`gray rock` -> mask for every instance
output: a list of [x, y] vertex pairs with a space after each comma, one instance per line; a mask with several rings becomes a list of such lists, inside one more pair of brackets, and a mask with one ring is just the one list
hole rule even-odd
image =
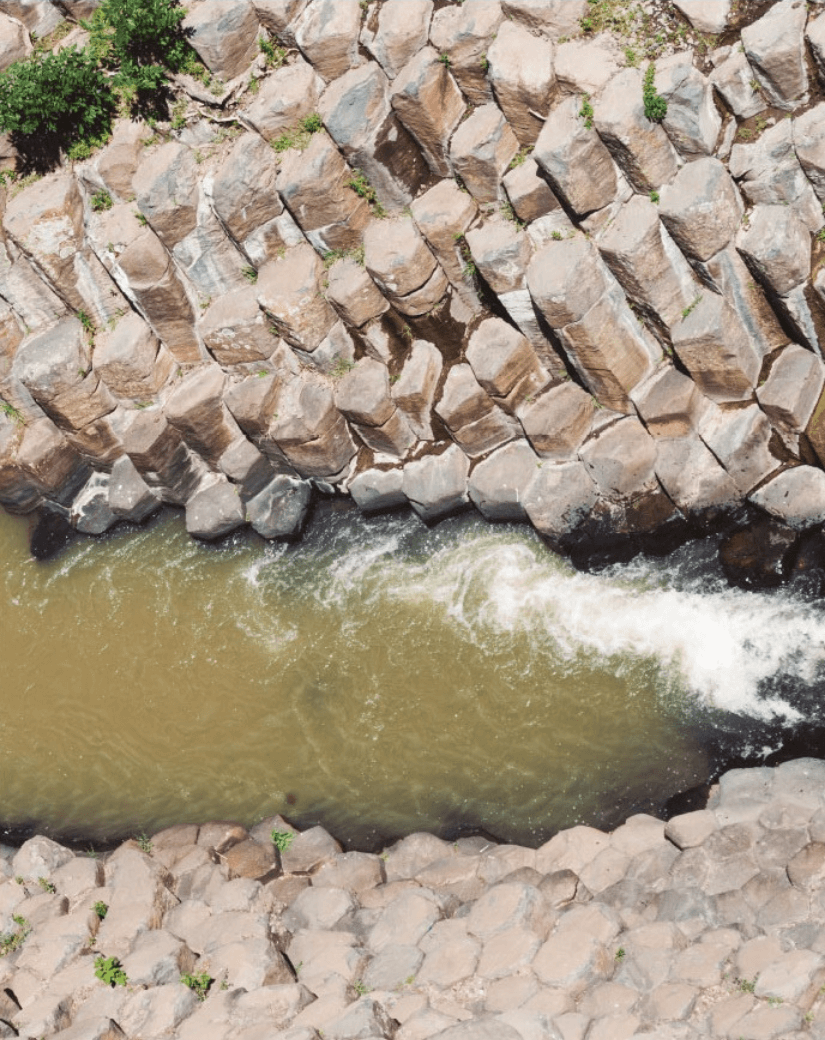
[[116, 395], [141, 400], [149, 399], [158, 392], [171, 376], [175, 366], [174, 358], [166, 348], [161, 345], [149, 325], [136, 312], [130, 312], [115, 324], [113, 329], [102, 332], [96, 339], [93, 360], [94, 369], [108, 388]]
[[678, 157], [662, 127], [645, 116], [642, 94], [642, 74], [636, 69], [625, 69], [612, 79], [608, 89], [594, 104], [596, 129], [635, 190], [646, 194], [672, 180], [678, 169]]
[[391, 104], [407, 130], [418, 143], [427, 162], [433, 173], [440, 177], [450, 176], [451, 172], [448, 156], [449, 140], [466, 108], [461, 93], [447, 68], [432, 47], [424, 47], [406, 64], [392, 84]]
[[667, 101], [667, 112], [662, 124], [673, 145], [683, 158], [690, 160], [714, 154], [722, 123], [722, 119], [715, 106], [712, 85], [688, 59], [679, 55], [660, 61], [657, 66], [656, 89]]
[[628, 416], [596, 432], [585, 443], [580, 451], [580, 458], [602, 494], [620, 498], [627, 498], [640, 490], [654, 478], [654, 467], [657, 455], [656, 443], [637, 418]]
[[668, 495], [680, 510], [687, 515], [702, 515], [708, 511], [718, 512], [739, 502], [740, 494], [733, 481], [714, 455], [696, 434], [659, 440], [657, 448], [656, 474]]
[[650, 378], [638, 386], [631, 394], [633, 402], [648, 431], [656, 438], [683, 437], [696, 430], [707, 405], [707, 400], [699, 391], [695, 382], [680, 372], [670, 363], [661, 366]]
[[779, 462], [770, 452], [769, 446], [772, 430], [767, 416], [754, 404], [746, 408], [724, 411], [720, 409], [707, 412], [700, 425], [700, 436], [727, 470], [736, 485], [742, 493], [748, 493], [778, 468]]
[[287, 250], [283, 258], [268, 263], [260, 272], [256, 286], [258, 302], [284, 339], [293, 346], [311, 352], [323, 341], [336, 321], [336, 315], [320, 292], [324, 268], [322, 260], [311, 246], [303, 245]]
[[439, 54], [447, 54], [450, 59], [450, 70], [467, 99], [474, 105], [482, 105], [492, 100], [492, 91], [486, 75], [486, 54], [503, 19], [503, 14], [499, 1], [464, 5], [449, 5], [436, 11], [433, 16], [430, 31], [430, 41]]
[[549, 374], [541, 365], [528, 340], [515, 329], [499, 318], [488, 318], [481, 322], [472, 335], [466, 350], [466, 358], [480, 384], [489, 395], [507, 411], [512, 414], [524, 403], [532, 400], [546, 387], [550, 380]]
[[532, 402], [527, 402], [519, 409], [518, 417], [528, 439], [540, 457], [557, 461], [572, 459], [590, 430], [596, 410], [593, 397], [572, 382], [565, 382], [552, 387], [541, 394]]
[[805, 429], [819, 400], [825, 379], [825, 367], [819, 357], [812, 352], [794, 344], [789, 344], [781, 353], [772, 366], [767, 379], [757, 390], [757, 398], [761, 407], [769, 417], [772, 423], [792, 432], [799, 432]]
[[413, 341], [411, 350], [398, 379], [391, 389], [393, 399], [417, 437], [424, 440], [433, 440], [434, 436], [430, 419], [430, 415], [443, 365], [442, 355], [435, 345], [422, 340]]
[[443, 386], [441, 397], [435, 407], [435, 412], [443, 421], [458, 444], [470, 458], [477, 458], [514, 439], [517, 434], [517, 424], [500, 409], [485, 392], [474, 376], [472, 368], [466, 364], [458, 364], [451, 369]]
[[519, 149], [519, 142], [496, 105], [488, 104], [476, 109], [457, 129], [450, 143], [450, 158], [454, 169], [472, 195], [482, 204], [497, 201], [500, 194], [500, 183], [511, 161]]
[[502, 184], [513, 210], [520, 221], [527, 224], [552, 212], [560, 211], [560, 204], [546, 180], [540, 173], [535, 159], [531, 157], [508, 171], [502, 179]]
[[803, 529], [825, 522], [825, 474], [821, 469], [803, 465], [784, 471], [759, 488], [749, 496], [752, 501], [766, 511], [794, 529]]
[[459, 510], [469, 503], [467, 484], [469, 469], [469, 460], [457, 445], [453, 445], [440, 455], [429, 455], [405, 465], [402, 489], [416, 513], [425, 521], [434, 521]]
[[349, 484], [348, 489], [353, 499], [361, 510], [367, 513], [379, 512], [392, 509], [407, 504], [407, 498], [403, 490], [403, 470], [399, 468], [384, 469], [370, 468], [357, 474]]
[[283, 538], [294, 538], [299, 535], [305, 522], [312, 496], [312, 488], [310, 482], [279, 475], [270, 481], [267, 486], [246, 503], [246, 519], [257, 533], [266, 539]]
[[251, 104], [244, 108], [245, 120], [270, 143], [318, 108], [319, 100], [324, 88], [324, 83], [311, 64], [297, 59], [275, 71], [261, 81], [262, 85]]
[[253, 6], [246, 0], [206, 0], [184, 18], [183, 26], [191, 45], [209, 70], [216, 76], [225, 81], [230, 80], [244, 71], [258, 54], [258, 21]]
[[116, 523], [119, 518], [112, 510], [109, 503], [109, 492], [110, 478], [108, 474], [94, 473], [74, 499], [70, 510], [69, 519], [73, 526], [82, 533], [97, 535], [102, 534]]
[[780, 296], [788, 295], [796, 287], [809, 279], [811, 268], [811, 252], [810, 231], [789, 206], [773, 205], [757, 205], [749, 218], [748, 226], [740, 231], [736, 240], [737, 248], [756, 277], [770, 292]]
[[599, 496], [596, 487], [583, 464], [577, 460], [558, 464], [546, 462], [538, 471], [523, 499], [523, 505], [531, 522], [541, 534], [551, 538], [556, 538], [570, 533], [584, 521]]
[[575, 213], [582, 216], [609, 205], [615, 198], [618, 188], [615, 164], [596, 130], [588, 127], [580, 113], [581, 105], [577, 99], [570, 98], [553, 107], [535, 143], [533, 158], [549, 179], [554, 190]]
[[[353, 168], [363, 172], [383, 206], [396, 209], [404, 207], [418, 193], [429, 172], [419, 147], [401, 124], [390, 103], [390, 82], [384, 72], [375, 63], [368, 63], [350, 71], [330, 84], [320, 100], [318, 108], [328, 132]], [[402, 5], [396, 1], [382, 7], [379, 19], [391, 8], [402, 11]], [[431, 0], [422, 0], [425, 5], [431, 6]], [[419, 0], [415, 0], [411, 6], [415, 10]]]
[[432, 1035], [432, 1040], [523, 1040], [523, 1035], [512, 1026], [495, 1017], [477, 1018], [451, 1026]]
[[[735, 48], [728, 58], [716, 67], [710, 76], [710, 81], [737, 118], [745, 119], [756, 115], [767, 107], [752, 68], [741, 49]], [[692, 7], [694, 0], [688, 0]]]
[[485, 518], [489, 520], [526, 520], [526, 513], [522, 503], [527, 488], [535, 476], [540, 459], [525, 441], [516, 441], [495, 451], [475, 467], [470, 478], [469, 489], [470, 498]]
[[552, 43], [535, 35], [523, 26], [511, 21], [504, 21], [487, 52], [488, 74], [498, 104], [521, 144], [534, 144], [542, 128], [542, 120], [549, 112], [555, 84], [555, 76]]
[[344, 74], [358, 63], [358, 40], [361, 15], [360, 7], [352, 3], [339, 3], [334, 0], [313, 0], [296, 20], [294, 31], [296, 43], [318, 74], [328, 82]]
[[461, 252], [460, 241], [477, 215], [478, 207], [469, 192], [462, 192], [454, 180], [442, 180], [414, 201], [411, 208], [416, 225], [427, 241], [461, 300], [474, 313], [480, 311], [480, 303], [472, 280], [466, 270], [466, 262]]
[[807, 101], [808, 81], [805, 55], [804, 32], [807, 16], [806, 6], [798, 0], [779, 0], [759, 19], [742, 29], [741, 38], [745, 53], [771, 104], [788, 111], [792, 111]]
[[195, 493], [186, 503], [186, 522], [187, 532], [193, 536], [205, 540], [217, 539], [243, 525], [245, 521], [243, 506], [238, 491], [234, 485], [223, 479]]
[[742, 203], [735, 185], [724, 166], [718, 159], [708, 157], [686, 164], [669, 184], [665, 184], [661, 190], [660, 215], [666, 227], [682, 250], [698, 260], [708, 260], [726, 246], [738, 228], [742, 212]]

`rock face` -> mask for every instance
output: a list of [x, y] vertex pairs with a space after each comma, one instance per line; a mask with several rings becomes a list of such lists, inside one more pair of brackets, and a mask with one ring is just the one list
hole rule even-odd
[[[800, 758], [774, 768], [734, 769], [719, 777], [704, 807], [663, 820], [639, 813], [609, 834], [584, 824], [562, 831], [536, 849], [468, 838], [452, 844], [425, 833], [411, 834], [378, 853], [346, 852], [321, 826], [300, 832], [278, 815], [247, 828], [230, 822], [169, 826], [140, 846], [133, 839], [94, 860], [38, 835], [16, 849], [4, 845], [0, 859], [0, 897], [9, 944], [2, 1009], [10, 1035], [103, 1040], [120, 1037], [175, 1038], [282, 1035], [295, 1038], [429, 1036], [444, 1040], [513, 1040], [536, 1036], [693, 1040], [725, 1036], [802, 1038], [821, 1020], [819, 992], [825, 961], [817, 946], [825, 845], [822, 841], [824, 763]], [[95, 958], [117, 956], [128, 985], [112, 988], [94, 976]], [[519, 480], [520, 460], [535, 467], [524, 444], [505, 451], [511, 480]], [[782, 533], [768, 520], [763, 534], [781, 568]], [[209, 984], [202, 1000], [181, 979], [203, 973]], [[747, 554], [746, 546], [730, 546], [730, 567]], [[483, 501], [484, 473], [470, 484]]]
[[[87, 158], [0, 187], [0, 501], [20, 513], [51, 504], [86, 532], [148, 515], [160, 501], [186, 508], [192, 532], [207, 538], [248, 522], [264, 537], [296, 537], [305, 522], [312, 493], [347, 493], [367, 512], [409, 505], [428, 522], [462, 507], [532, 523], [562, 551], [709, 522], [745, 503], [793, 531], [817, 525], [817, 476], [825, 462], [823, 391], [825, 134], [816, 83], [825, 68], [825, 15], [798, 0], [776, 0], [751, 11], [724, 0], [680, 2], [665, 17], [685, 20], [665, 33], [583, 0], [382, 0], [192, 0], [184, 27], [212, 82], [176, 76], [169, 124], [116, 119], [112, 139]], [[90, 16], [97, 3], [7, 0], [0, 18], [0, 67], [29, 53], [64, 20]], [[650, 119], [643, 94], [648, 59], [665, 111]], [[0, 166], [18, 163], [12, 140], [1, 140]], [[724, 34], [709, 51], [697, 34]], [[633, 60], [645, 32], [645, 68]]]

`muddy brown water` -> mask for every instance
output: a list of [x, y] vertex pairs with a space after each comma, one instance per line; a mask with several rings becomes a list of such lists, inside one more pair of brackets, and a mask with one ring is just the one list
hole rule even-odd
[[0, 662], [0, 826], [96, 841], [151, 831], [173, 822], [231, 818], [248, 824], [279, 811], [300, 826], [321, 822], [351, 847], [371, 848], [380, 839], [422, 829], [452, 837], [478, 828], [505, 840], [535, 844], [577, 821], [610, 826], [637, 809], [660, 811], [667, 797], [706, 780], [721, 753], [769, 751], [779, 729], [817, 715], [825, 621], [819, 604], [794, 590], [765, 596], [728, 589], [711, 568], [711, 551], [694, 545], [666, 561], [640, 559], [597, 574], [580, 574], [545, 548], [528, 528], [457, 517], [429, 530], [409, 514], [366, 521], [352, 511], [320, 510], [302, 544], [285, 548], [242, 535], [216, 549], [188, 539], [179, 514], [167, 513], [144, 529], [76, 541], [51, 561], [30, 559], [27, 521], [0, 514]]

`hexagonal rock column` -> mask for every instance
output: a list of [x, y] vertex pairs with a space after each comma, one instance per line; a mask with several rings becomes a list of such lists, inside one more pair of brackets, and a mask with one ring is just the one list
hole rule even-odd
[[487, 51], [488, 75], [498, 104], [521, 145], [535, 144], [551, 106], [556, 84], [554, 62], [554, 49], [551, 41], [535, 36], [523, 26], [506, 20], [500, 27], [495, 39]]
[[825, 522], [825, 473], [820, 469], [810, 466], [799, 466], [783, 472], [764, 484], [749, 496], [752, 502], [795, 530], [802, 530]]
[[451, 72], [463, 92], [472, 105], [482, 105], [492, 100], [492, 92], [487, 76], [487, 52], [503, 19], [500, 0], [475, 0], [470, 4], [444, 6], [433, 14], [430, 31], [431, 43], [438, 53], [449, 57]]
[[358, 0], [312, 0], [294, 24], [295, 39], [299, 48], [321, 77], [328, 82], [344, 74], [358, 63], [358, 46], [361, 12]]
[[261, 24], [273, 37], [281, 38], [289, 46], [295, 46], [294, 31], [296, 22], [308, 4], [310, 0], [252, 0], [252, 5]]
[[519, 433], [518, 424], [499, 408], [485, 392], [474, 376], [472, 369], [468, 364], [458, 364], [451, 369], [444, 384], [441, 396], [434, 410], [445, 424], [456, 442], [470, 458], [478, 458], [514, 439]]
[[581, 461], [575, 461], [556, 463], [545, 462], [539, 469], [523, 496], [523, 505], [531, 522], [538, 531], [553, 543], [575, 531], [586, 519], [598, 499], [598, 489]]
[[433, 10], [433, 0], [385, 0], [377, 12], [377, 18], [367, 22], [361, 32], [361, 42], [380, 65], [388, 77], [394, 78], [408, 61], [428, 42], [430, 22]]
[[281, 336], [292, 346], [311, 353], [323, 341], [336, 321], [336, 315], [321, 293], [321, 281], [324, 269], [322, 260], [310, 245], [301, 245], [288, 250], [283, 257], [264, 266], [261, 270], [256, 286], [258, 301]]
[[259, 23], [254, 9], [248, 0], [203, 0], [188, 12], [182, 24], [190, 44], [213, 75], [224, 81], [229, 81], [246, 70], [259, 52], [258, 43]]
[[739, 119], [745, 119], [764, 111], [767, 105], [753, 71], [744, 54], [737, 47], [727, 59], [716, 67], [710, 75], [710, 81], [724, 102]]
[[719, 34], [727, 27], [731, 11], [732, 0], [673, 0], [674, 5], [687, 19], [694, 28], [703, 33]]
[[375, 318], [379, 317], [389, 309], [389, 305], [364, 267], [351, 257], [345, 257], [334, 262], [328, 270], [327, 275], [328, 283], [326, 293], [327, 300], [349, 327], [359, 329]]
[[679, 159], [666, 133], [659, 124], [651, 121], [645, 116], [642, 89], [642, 73], [635, 69], [625, 69], [612, 79], [606, 89], [594, 104], [594, 123], [600, 136], [636, 191], [646, 194], [670, 181], [679, 169]]
[[560, 209], [560, 204], [544, 176], [540, 172], [536, 162], [532, 157], [527, 159], [507, 172], [502, 179], [502, 185], [513, 209], [519, 220], [526, 224]]
[[699, 302], [670, 330], [674, 350], [702, 392], [712, 400], [719, 402], [745, 400], [750, 397], [758, 379], [761, 367], [761, 359], [736, 313], [725, 298], [703, 289]]
[[467, 490], [470, 461], [457, 445], [452, 445], [440, 454], [426, 455], [421, 459], [405, 464], [401, 489], [415, 511], [424, 522], [434, 522], [460, 510], [470, 504]]
[[133, 195], [132, 179], [142, 158], [146, 142], [150, 136], [150, 131], [146, 123], [125, 121], [116, 123], [110, 142], [79, 169], [79, 176], [93, 194], [104, 187], [116, 202], [130, 201]]
[[806, 343], [814, 350], [821, 351], [817, 327], [817, 318], [822, 323], [822, 303], [809, 284], [811, 269], [811, 237], [808, 228], [788, 206], [761, 206], [754, 207], [748, 226], [740, 230], [736, 239], [736, 246], [755, 278], [763, 287], [777, 312], [794, 334], [794, 338]]
[[766, 130], [754, 144], [734, 144], [729, 161], [729, 171], [737, 181], [746, 200], [752, 204], [784, 204], [792, 206], [797, 216], [805, 222], [812, 232], [819, 231], [825, 220], [819, 195], [825, 200], [825, 141], [821, 121], [825, 109], [823, 105], [810, 110], [797, 120], [783, 120]]
[[204, 540], [214, 540], [220, 538], [241, 526], [246, 522], [244, 509], [237, 488], [223, 477], [195, 492], [186, 502], [186, 528], [188, 533], [194, 537]]
[[360, 510], [368, 514], [386, 511], [408, 504], [408, 500], [402, 489], [403, 481], [403, 468], [383, 468], [371, 467], [356, 474], [346, 488]]
[[466, 271], [466, 263], [461, 253], [459, 241], [477, 216], [478, 206], [469, 194], [460, 190], [454, 180], [442, 180], [414, 201], [411, 207], [413, 218], [461, 299], [474, 313], [479, 311], [481, 306], [471, 278]]
[[691, 434], [686, 436], [660, 439], [657, 444], [656, 474], [669, 497], [685, 515], [701, 520], [706, 517], [716, 515], [739, 503], [741, 496], [733, 480], [697, 434]]
[[483, 320], [472, 334], [466, 350], [466, 357], [476, 378], [495, 403], [511, 414], [515, 414], [521, 405], [534, 399], [550, 382], [550, 375], [542, 365], [527, 338], [502, 319], [493, 317]]
[[92, 366], [106, 386], [118, 397], [143, 401], [154, 396], [168, 380], [176, 367], [174, 358], [166, 348], [161, 345], [149, 326], [137, 313], [130, 312], [115, 324], [113, 328], [100, 333], [96, 339]]
[[805, 33], [820, 81], [825, 77], [825, 17], [821, 14], [815, 17], [812, 15], [809, 19]]
[[0, 232], [0, 294], [8, 301], [24, 325], [35, 331], [49, 326], [69, 313], [67, 306], [47, 283], [37, 274], [28, 258], [6, 242]]
[[459, 126], [450, 143], [450, 155], [453, 167], [469, 191], [479, 203], [496, 202], [500, 195], [500, 182], [513, 158], [519, 150], [519, 143], [497, 106], [489, 103], [477, 109]]
[[586, 14], [588, 9], [586, 0], [502, 0], [502, 9], [506, 17], [524, 26], [535, 33], [553, 39], [574, 35], [581, 31], [581, 20]]
[[287, 130], [298, 125], [299, 121], [317, 110], [319, 99], [324, 89], [325, 83], [309, 63], [299, 59], [273, 72], [261, 81], [261, 87], [250, 103], [241, 110], [244, 120], [269, 142], [273, 142]]
[[277, 539], [292, 540], [299, 537], [307, 518], [312, 496], [312, 485], [307, 481], [302, 481], [283, 475], [278, 475], [263, 489], [246, 503], [246, 518], [258, 534], [267, 539]]
[[433, 308], [443, 297], [449, 284], [446, 276], [411, 219], [400, 218], [393, 221], [372, 221], [364, 235], [365, 266], [384, 294], [401, 313], [412, 316], [422, 315]]
[[[266, 435], [273, 416], [278, 410], [278, 397], [289, 376], [284, 378], [271, 373], [265, 376], [251, 375], [229, 387], [224, 394], [224, 402], [243, 432], [269, 455], [262, 441]], [[285, 458], [277, 448], [281, 459]]]
[[124, 450], [148, 485], [159, 492], [163, 501], [182, 506], [194, 492], [208, 471], [204, 463], [191, 452], [176, 429], [168, 423], [160, 409], [147, 409], [135, 413], [134, 417], [124, 432], [123, 439]]
[[196, 317], [187, 292], [167, 251], [150, 227], [141, 226], [131, 205], [117, 205], [110, 211], [94, 215], [89, 224], [89, 237], [99, 257], [123, 292], [130, 299], [179, 363], [189, 363], [202, 360], [201, 348], [194, 328]]
[[662, 124], [673, 145], [682, 157], [689, 160], [713, 154], [722, 125], [722, 119], [715, 105], [712, 84], [683, 54], [657, 62], [656, 82], [657, 92], [667, 100], [667, 112]]
[[602, 404], [625, 413], [632, 409], [627, 393], [652, 371], [660, 354], [648, 340], [629, 308], [625, 299], [591, 242], [582, 237], [552, 243], [534, 255], [527, 272], [527, 282], [533, 301], [551, 327], [557, 331], [565, 352], [586, 385]]
[[533, 154], [534, 159], [548, 177], [555, 192], [575, 214], [581, 217], [608, 206], [616, 198], [618, 183], [615, 166], [611, 156], [595, 129], [587, 127], [581, 112], [581, 102], [576, 98], [568, 98], [554, 106], [536, 142]]
[[321, 253], [352, 248], [359, 245], [362, 231], [371, 217], [368, 202], [356, 194], [348, 185], [354, 176], [327, 133], [320, 132], [313, 135], [309, 145], [304, 151], [290, 150], [284, 154], [277, 182], [278, 191], [293, 217], [314, 247]]
[[126, 309], [128, 304], [104, 268], [85, 242], [83, 224], [83, 203], [77, 183], [70, 172], [61, 172], [41, 179], [8, 200], [3, 218], [3, 226], [8, 236], [48, 279], [65, 302], [76, 312], [82, 311], [96, 324], [103, 324], [120, 310]]
[[0, 72], [17, 62], [24, 61], [32, 51], [32, 45], [25, 27], [22, 22], [0, 11]]
[[286, 458], [300, 475], [335, 482], [342, 479], [357, 449], [344, 418], [335, 406], [331, 387], [308, 373], [303, 373], [288, 382], [282, 389], [278, 401], [278, 412], [272, 417], [267, 436], [277, 444]]
[[417, 340], [412, 343], [409, 355], [405, 362], [399, 377], [391, 389], [393, 399], [417, 438], [430, 441], [434, 439], [431, 421], [431, 414], [439, 381], [443, 366], [442, 354], [434, 344], [421, 340]]
[[26, 425], [19, 440], [13, 459], [43, 496], [60, 504], [68, 504], [89, 476], [90, 468], [50, 419], [44, 417]]
[[782, 436], [787, 447], [795, 454], [799, 454], [799, 434], [805, 429], [820, 401], [825, 380], [825, 365], [813, 352], [795, 344], [789, 344], [780, 354], [771, 367], [767, 380], [756, 390], [759, 405]]
[[758, 20], [742, 29], [741, 39], [745, 54], [772, 105], [791, 112], [806, 103], [808, 95], [808, 80], [806, 64], [804, 33], [807, 17], [807, 6], [800, 0], [783, 0], [775, 4]]
[[415, 437], [404, 416], [398, 409], [390, 391], [389, 373], [385, 365], [371, 358], [363, 358], [337, 384], [334, 397], [335, 405], [350, 422], [361, 439], [372, 451], [402, 458], [415, 443]]
[[593, 397], [572, 382], [563, 382], [549, 388], [537, 396], [534, 401], [526, 401], [519, 410], [518, 417], [524, 431], [534, 450], [541, 458], [562, 461], [574, 458], [591, 429], [596, 411]]
[[687, 436], [696, 431], [708, 405], [708, 398], [704, 397], [693, 380], [676, 369], [670, 362], [662, 364], [651, 376], [631, 392], [631, 398], [641, 418], [651, 435], [658, 438], [675, 438]]
[[272, 333], [270, 323], [258, 305], [256, 287], [248, 286], [221, 297], [206, 310], [199, 324], [199, 329], [206, 345], [213, 357], [222, 365], [233, 365], [265, 360], [271, 356], [280, 340]]
[[91, 355], [85, 330], [76, 318], [66, 318], [50, 329], [26, 338], [18, 349], [14, 361], [14, 372], [35, 400], [60, 428], [69, 432], [78, 431], [113, 411], [116, 402], [96, 373], [91, 370]]
[[391, 104], [408, 131], [418, 143], [427, 162], [435, 175], [441, 177], [452, 176], [448, 156], [449, 141], [466, 108], [461, 92], [446, 67], [432, 47], [425, 47], [406, 64], [392, 84]]
[[780, 467], [780, 461], [772, 455], [769, 444], [773, 430], [768, 419], [757, 404], [748, 407], [729, 410], [710, 408], [702, 418], [699, 431], [701, 437], [730, 475], [739, 490], [746, 494]]
[[382, 69], [374, 62], [352, 70], [330, 84], [320, 100], [318, 108], [328, 132], [343, 153], [351, 167], [362, 172], [373, 188], [380, 203], [388, 209], [400, 209], [413, 199], [431, 173], [419, 147], [398, 119], [390, 103], [390, 83]]
[[94, 472], [75, 497], [70, 506], [68, 519], [72, 526], [82, 533], [93, 535], [101, 535], [116, 523], [118, 518], [111, 509], [109, 503], [109, 489], [110, 479], [108, 474]]
[[514, 223], [499, 217], [491, 220], [467, 233], [466, 241], [477, 269], [518, 327], [528, 339], [548, 371], [560, 377], [565, 372], [563, 364], [545, 335], [535, 311], [527, 285], [526, 274], [533, 252], [533, 245], [528, 235]]
[[662, 187], [660, 199], [660, 217], [679, 247], [689, 256], [701, 261], [708, 260], [726, 246], [738, 229], [743, 210], [742, 201], [733, 181], [722, 163], [714, 158], [705, 158], [685, 165], [671, 183]]
[[506, 445], [492, 453], [472, 470], [469, 483], [469, 494], [472, 501], [486, 519], [493, 521], [527, 520], [527, 516], [523, 503], [524, 496], [540, 465], [540, 460], [527, 442], [520, 440]]
[[597, 242], [600, 252], [630, 300], [641, 310], [660, 339], [669, 343], [669, 330], [682, 316], [683, 311], [691, 306], [700, 294], [700, 286], [686, 260], [660, 222], [657, 208], [646, 196], [634, 195], [619, 211], [613, 222], [605, 230]]
[[113, 463], [108, 489], [108, 503], [111, 510], [117, 518], [139, 524], [159, 508], [161, 503], [160, 497], [147, 485], [128, 456], [124, 455]]
[[256, 267], [277, 256], [283, 247], [298, 244], [303, 240], [303, 235], [284, 206], [276, 190], [278, 163], [274, 153], [258, 134], [246, 133], [237, 140], [212, 181], [209, 192], [213, 208], [224, 227]]
[[167, 419], [181, 434], [188, 445], [212, 466], [216, 467], [221, 456], [231, 443], [242, 436], [231, 415], [223, 404], [223, 393], [226, 383], [226, 375], [218, 365], [212, 364], [198, 368], [185, 376], [177, 385], [165, 403], [163, 409]]

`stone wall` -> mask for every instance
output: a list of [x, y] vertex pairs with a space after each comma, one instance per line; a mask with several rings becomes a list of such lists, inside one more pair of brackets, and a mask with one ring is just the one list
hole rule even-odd
[[[0, 1036], [70, 1040], [428, 1040], [818, 1040], [825, 1029], [825, 762], [804, 758], [778, 767], [730, 771], [713, 790], [706, 808], [663, 821], [639, 814], [610, 834], [583, 825], [562, 832], [536, 850], [467, 837], [451, 844], [428, 834], [412, 834], [378, 854], [346, 851], [319, 826], [299, 833], [278, 816], [247, 829], [229, 822], [173, 827], [99, 857], [74, 853], [45, 837], [31, 838], [19, 850], [0, 846]], [[112, 986], [95, 977], [96, 958], [116, 958], [126, 982]], [[183, 982], [182, 976], [204, 976], [205, 1000]]]
[[[297, 535], [314, 494], [349, 494], [367, 513], [408, 504], [427, 522], [472, 505], [491, 520], [526, 520], [557, 547], [701, 527], [747, 502], [772, 532], [781, 524], [788, 544], [825, 521], [825, 370], [821, 350], [825, 281], [821, 265], [825, 191], [825, 12], [800, 0], [748, 5], [716, 0], [589, 5], [585, 0], [383, 0], [199, 0], [187, 4], [191, 41], [213, 77], [211, 86], [180, 76], [170, 124], [119, 122], [111, 142], [87, 161], [0, 189], [0, 504], [22, 514], [47, 504], [87, 533], [101, 533], [122, 518], [139, 522], [165, 501], [184, 508], [190, 533], [212, 539], [247, 523], [267, 539]], [[0, 66], [24, 55], [56, 10], [44, 0], [19, 0], [0, 17]], [[641, 98], [645, 46], [657, 52], [655, 86], [669, 106], [662, 124], [646, 119]], [[269, 67], [257, 41], [268, 36], [285, 51], [279, 68]], [[629, 12], [637, 12], [632, 48], [616, 24]], [[606, 31], [596, 31], [605, 6], [618, 12]]]

